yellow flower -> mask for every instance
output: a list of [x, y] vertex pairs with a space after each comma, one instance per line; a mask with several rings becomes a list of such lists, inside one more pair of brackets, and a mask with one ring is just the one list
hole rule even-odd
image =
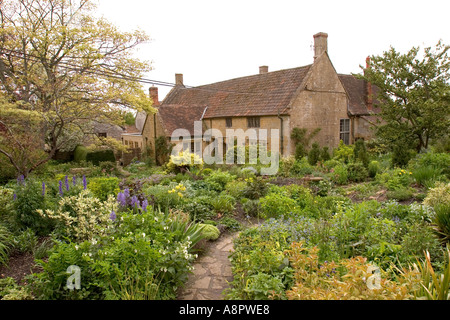
[[179, 192], [178, 191], [178, 196], [181, 197], [183, 197], [183, 194]]

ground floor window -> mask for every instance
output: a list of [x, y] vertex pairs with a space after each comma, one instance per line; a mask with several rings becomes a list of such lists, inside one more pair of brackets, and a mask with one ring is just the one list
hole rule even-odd
[[347, 146], [350, 142], [350, 119], [341, 119], [340, 122], [340, 140], [342, 140]]

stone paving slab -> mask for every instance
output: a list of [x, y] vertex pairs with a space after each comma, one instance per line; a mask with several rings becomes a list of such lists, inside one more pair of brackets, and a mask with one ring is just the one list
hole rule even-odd
[[190, 274], [187, 282], [182, 290], [178, 293], [178, 300], [223, 300], [222, 292], [229, 287], [229, 284], [233, 279], [231, 268], [231, 263], [228, 258], [233, 249], [233, 241], [237, 234], [229, 234], [228, 233], [220, 236], [208, 249], [193, 265], [194, 269], [192, 274]]

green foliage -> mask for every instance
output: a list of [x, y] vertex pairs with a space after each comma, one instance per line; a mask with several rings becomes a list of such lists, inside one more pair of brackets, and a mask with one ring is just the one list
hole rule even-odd
[[329, 148], [326, 146], [324, 146], [321, 151], [320, 156], [321, 161], [325, 162], [330, 160], [331, 158], [330, 151], [329, 153]]
[[119, 185], [119, 179], [116, 177], [96, 177], [90, 179], [86, 187], [92, 192], [92, 194], [96, 197], [103, 201], [107, 200], [110, 195], [116, 196], [120, 190]]
[[100, 151], [96, 151], [88, 152], [86, 155], [86, 160], [87, 162], [91, 162], [95, 165], [97, 166], [102, 162], [114, 162], [116, 161], [115, 157], [114, 152], [113, 150], [98, 150]]
[[343, 185], [347, 184], [349, 179], [349, 175], [348, 168], [346, 164], [341, 163], [341, 164], [336, 165], [331, 171], [331, 180], [337, 184], [339, 185]]
[[[99, 300], [134, 299], [151, 298], [156, 300], [165, 299], [175, 299], [177, 290], [187, 279], [188, 272], [192, 269], [190, 265], [196, 257], [191, 251], [194, 245], [203, 237], [201, 233], [202, 227], [178, 216], [174, 216], [157, 211], [150, 210], [141, 214], [125, 213], [118, 213], [117, 218], [107, 234], [82, 243], [59, 243], [52, 251], [47, 261], [39, 261], [44, 271], [37, 274], [30, 280], [33, 291], [39, 299], [76, 300], [74, 299]], [[81, 271], [81, 290], [67, 290], [65, 286], [68, 276], [65, 272], [70, 265], [77, 265]]]
[[349, 180], [355, 182], [361, 182], [365, 180], [368, 176], [368, 172], [365, 166], [360, 162], [352, 162], [347, 165], [348, 177]]
[[295, 158], [296, 160], [300, 160], [308, 154], [309, 145], [311, 140], [320, 132], [321, 128], [317, 128], [308, 133], [307, 129], [295, 127], [294, 129], [293, 127], [291, 134], [291, 138], [295, 145]]
[[9, 254], [11, 247], [11, 242], [10, 237], [11, 239], [11, 234], [9, 230], [4, 226], [0, 223], [0, 266], [6, 264], [9, 258]]
[[307, 158], [304, 157], [304, 158], [295, 161], [290, 171], [292, 173], [290, 174], [301, 176], [307, 175], [312, 173], [313, 171], [313, 166], [310, 165]]
[[318, 143], [313, 143], [311, 149], [308, 154], [308, 160], [309, 164], [313, 166], [317, 164], [317, 163], [320, 159], [320, 152], [321, 154], [320, 148]]
[[424, 205], [426, 205], [430, 206], [434, 208], [439, 205], [444, 205], [449, 206], [450, 204], [450, 183], [446, 183], [438, 182], [435, 187], [429, 190], [426, 197], [423, 202]]
[[359, 139], [355, 141], [353, 152], [353, 160], [356, 162], [361, 162], [365, 168], [367, 168], [369, 164], [369, 157], [366, 150], [366, 146], [364, 140], [360, 139]]
[[404, 54], [399, 53], [392, 47], [380, 56], [370, 56], [370, 66], [364, 70], [364, 76], [359, 76], [379, 88], [378, 99], [381, 111], [380, 115], [384, 123], [378, 125], [376, 135], [394, 150], [394, 165], [401, 166], [406, 164], [405, 157], [410, 149], [414, 149], [418, 152], [428, 147], [430, 141], [448, 134], [450, 128], [448, 114], [449, 103], [448, 99], [449, 77], [449, 58], [447, 53], [449, 48], [440, 41], [434, 48], [428, 46], [421, 53], [419, 47], [414, 47]]
[[110, 216], [113, 211], [118, 212], [118, 203], [111, 194], [106, 201], [102, 201], [91, 194], [89, 190], [84, 190], [79, 194], [74, 196], [64, 197], [59, 201], [57, 210], [45, 210], [40, 209], [36, 210], [39, 215], [45, 218], [53, 220], [57, 223], [56, 232], [60, 237], [69, 239], [78, 242], [86, 240], [90, 240], [96, 236], [103, 235], [106, 233], [109, 223], [111, 223]]
[[160, 136], [156, 138], [155, 145], [155, 152], [157, 156], [157, 165], [161, 165], [165, 163], [169, 160], [169, 157], [173, 147], [174, 146], [170, 145], [166, 137], [164, 136]]
[[25, 230], [19, 234], [12, 237], [12, 246], [13, 250], [17, 252], [22, 254], [25, 253], [33, 253], [38, 243], [38, 237], [37, 237], [32, 229], [27, 229]]
[[246, 183], [246, 187], [243, 191], [242, 195], [246, 198], [253, 200], [255, 200], [265, 196], [267, 194], [268, 190], [268, 184], [263, 178], [259, 177], [254, 177], [256, 178], [251, 178], [245, 179]]
[[216, 213], [221, 214], [230, 214], [234, 211], [236, 203], [236, 202], [235, 198], [230, 195], [222, 193], [216, 197], [212, 198], [210, 202]]
[[420, 271], [421, 279], [421, 285], [418, 290], [415, 291], [414, 294], [416, 298], [421, 300], [425, 299], [430, 300], [450, 300], [450, 250], [447, 246], [445, 255], [446, 255], [447, 264], [443, 268], [442, 273], [439, 273], [434, 270], [429, 252], [427, 250], [425, 253], [425, 260], [418, 261], [418, 267]]
[[226, 189], [225, 188], [227, 184], [227, 183], [232, 182], [235, 178], [235, 176], [225, 171], [218, 170], [213, 172], [203, 180], [207, 183], [211, 190], [213, 190], [217, 192], [221, 192]]
[[200, 224], [201, 228], [202, 226], [202, 230], [201, 232], [204, 238], [208, 240], [216, 240], [218, 239], [220, 235], [220, 231], [219, 230], [216, 226], [209, 224]]
[[262, 216], [264, 219], [273, 218], [280, 218], [283, 216], [292, 216], [295, 212], [298, 206], [295, 200], [291, 198], [286, 195], [270, 193], [264, 197], [260, 199], [260, 204], [262, 212]]
[[52, 221], [45, 217], [39, 215], [36, 210], [50, 208], [51, 204], [46, 201], [47, 198], [42, 195], [42, 183], [32, 179], [27, 179], [23, 183], [19, 183], [15, 188], [16, 200], [14, 200], [15, 222], [18, 229], [31, 229], [39, 235], [46, 235], [52, 230], [53, 226]]
[[354, 146], [352, 145], [347, 145], [341, 140], [340, 140], [338, 148], [334, 149], [333, 152], [333, 159], [341, 161], [345, 163], [349, 163], [352, 160], [353, 156], [353, 152]]
[[74, 153], [74, 161], [78, 162], [85, 161], [86, 161], [87, 156], [88, 152], [88, 150], [85, 146], [79, 145], [75, 148]]
[[368, 166], [368, 174], [370, 178], [374, 178], [377, 174], [381, 172], [381, 166], [379, 162], [375, 160], [372, 161], [371, 160]]
[[27, 287], [22, 286], [18, 285], [12, 277], [8, 277], [0, 279], [0, 300], [33, 300], [34, 298], [32, 294]]

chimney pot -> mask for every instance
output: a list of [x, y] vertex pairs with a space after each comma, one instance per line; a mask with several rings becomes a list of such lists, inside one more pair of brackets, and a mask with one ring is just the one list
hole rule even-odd
[[185, 85], [183, 83], [183, 74], [175, 74], [175, 82], [176, 86], [181, 86]]
[[259, 73], [262, 74], [268, 73], [268, 66], [260, 66], [259, 69]]
[[151, 98], [153, 102], [153, 106], [158, 106], [159, 104], [158, 92], [158, 88], [153, 86], [149, 88], [149, 92], [150, 98]]
[[314, 35], [314, 51], [315, 49], [314, 59], [315, 59], [322, 54], [328, 50], [327, 47], [327, 42], [328, 34], [326, 33], [321, 32]]

